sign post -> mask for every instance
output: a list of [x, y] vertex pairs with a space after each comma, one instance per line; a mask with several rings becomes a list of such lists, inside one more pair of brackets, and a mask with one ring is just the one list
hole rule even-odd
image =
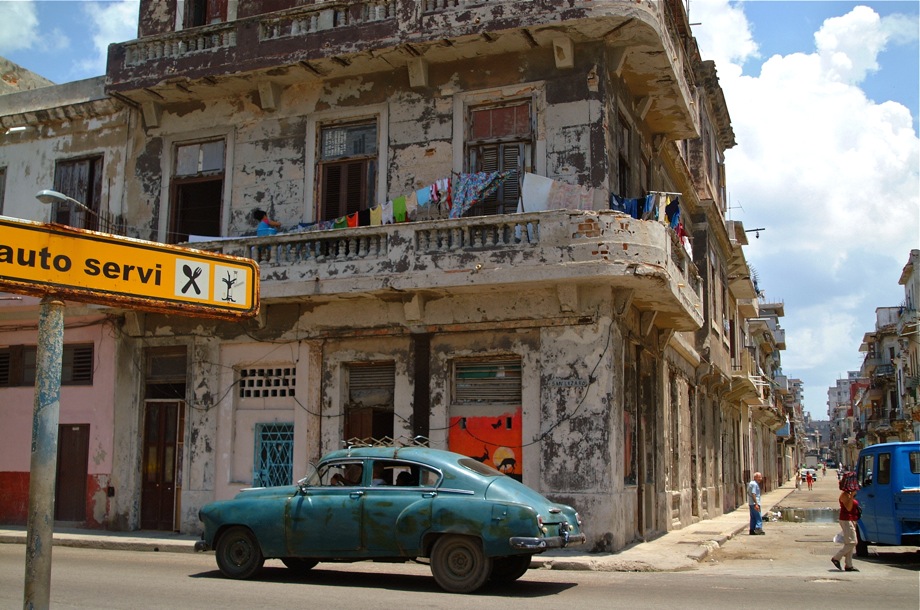
[[50, 608], [51, 553], [53, 542], [54, 499], [56, 478], [57, 448], [63, 346], [63, 302], [51, 296], [42, 299], [40, 310], [36, 367], [36, 386], [34, 399], [30, 467], [29, 504], [27, 531], [24, 606], [27, 610]]
[[51, 556], [53, 531], [64, 326], [63, 321], [64, 299], [146, 311], [221, 319], [241, 319], [256, 316], [259, 310], [259, 266], [252, 260], [72, 228], [0, 217], [0, 290], [42, 297], [39, 320], [30, 469], [29, 503], [24, 596], [24, 609], [47, 609], [50, 605]]

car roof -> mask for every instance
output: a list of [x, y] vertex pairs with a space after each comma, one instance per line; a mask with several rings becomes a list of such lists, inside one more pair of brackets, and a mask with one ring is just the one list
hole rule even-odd
[[344, 449], [337, 450], [324, 455], [321, 462], [340, 459], [353, 458], [386, 459], [402, 459], [424, 463], [435, 467], [454, 466], [458, 464], [459, 460], [472, 459], [460, 454], [444, 450], [414, 446], [354, 446]]

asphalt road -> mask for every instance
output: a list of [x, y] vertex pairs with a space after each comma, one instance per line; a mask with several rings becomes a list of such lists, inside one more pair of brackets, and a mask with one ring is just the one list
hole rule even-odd
[[[830, 564], [830, 556], [840, 547], [831, 540], [839, 528], [836, 522], [836, 479], [831, 472], [810, 491], [804, 489], [790, 493], [777, 509], [777, 515], [793, 520], [767, 520], [764, 536], [738, 535], [691, 569], [666, 572], [609, 572], [532, 569], [518, 582], [500, 587], [488, 585], [475, 595], [446, 594], [437, 587], [426, 564], [320, 564], [305, 577], [298, 580], [278, 561], [270, 561], [254, 581], [233, 581], [222, 578], [217, 571], [213, 554], [169, 553], [54, 547], [51, 592], [52, 608], [181, 609], [303, 607], [318, 609], [424, 608], [458, 610], [467, 608], [586, 609], [608, 608], [763, 609], [920, 608], [920, 554], [915, 549], [871, 547], [872, 556], [855, 562], [860, 572], [841, 573]], [[0, 610], [23, 608], [24, 545], [0, 543]]]

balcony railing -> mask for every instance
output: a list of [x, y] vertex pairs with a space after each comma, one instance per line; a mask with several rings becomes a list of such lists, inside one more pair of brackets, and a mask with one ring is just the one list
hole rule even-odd
[[233, 239], [193, 244], [197, 248], [251, 258], [260, 263], [262, 299], [283, 298], [297, 294], [324, 295], [392, 290], [468, 288], [478, 286], [547, 283], [606, 283], [635, 291], [634, 305], [654, 307], [663, 323], [672, 325], [677, 330], [694, 330], [702, 325], [702, 288], [696, 268], [683, 248], [674, 246], [670, 229], [660, 222], [638, 220], [616, 212], [556, 211], [430, 221]]

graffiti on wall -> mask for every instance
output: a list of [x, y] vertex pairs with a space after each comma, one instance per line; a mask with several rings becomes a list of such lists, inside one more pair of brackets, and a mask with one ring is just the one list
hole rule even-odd
[[518, 481], [522, 480], [522, 460], [521, 435], [522, 407], [517, 407], [504, 412], [478, 416], [456, 417], [450, 418], [450, 431], [448, 440], [450, 450], [473, 458], [502, 472]]

